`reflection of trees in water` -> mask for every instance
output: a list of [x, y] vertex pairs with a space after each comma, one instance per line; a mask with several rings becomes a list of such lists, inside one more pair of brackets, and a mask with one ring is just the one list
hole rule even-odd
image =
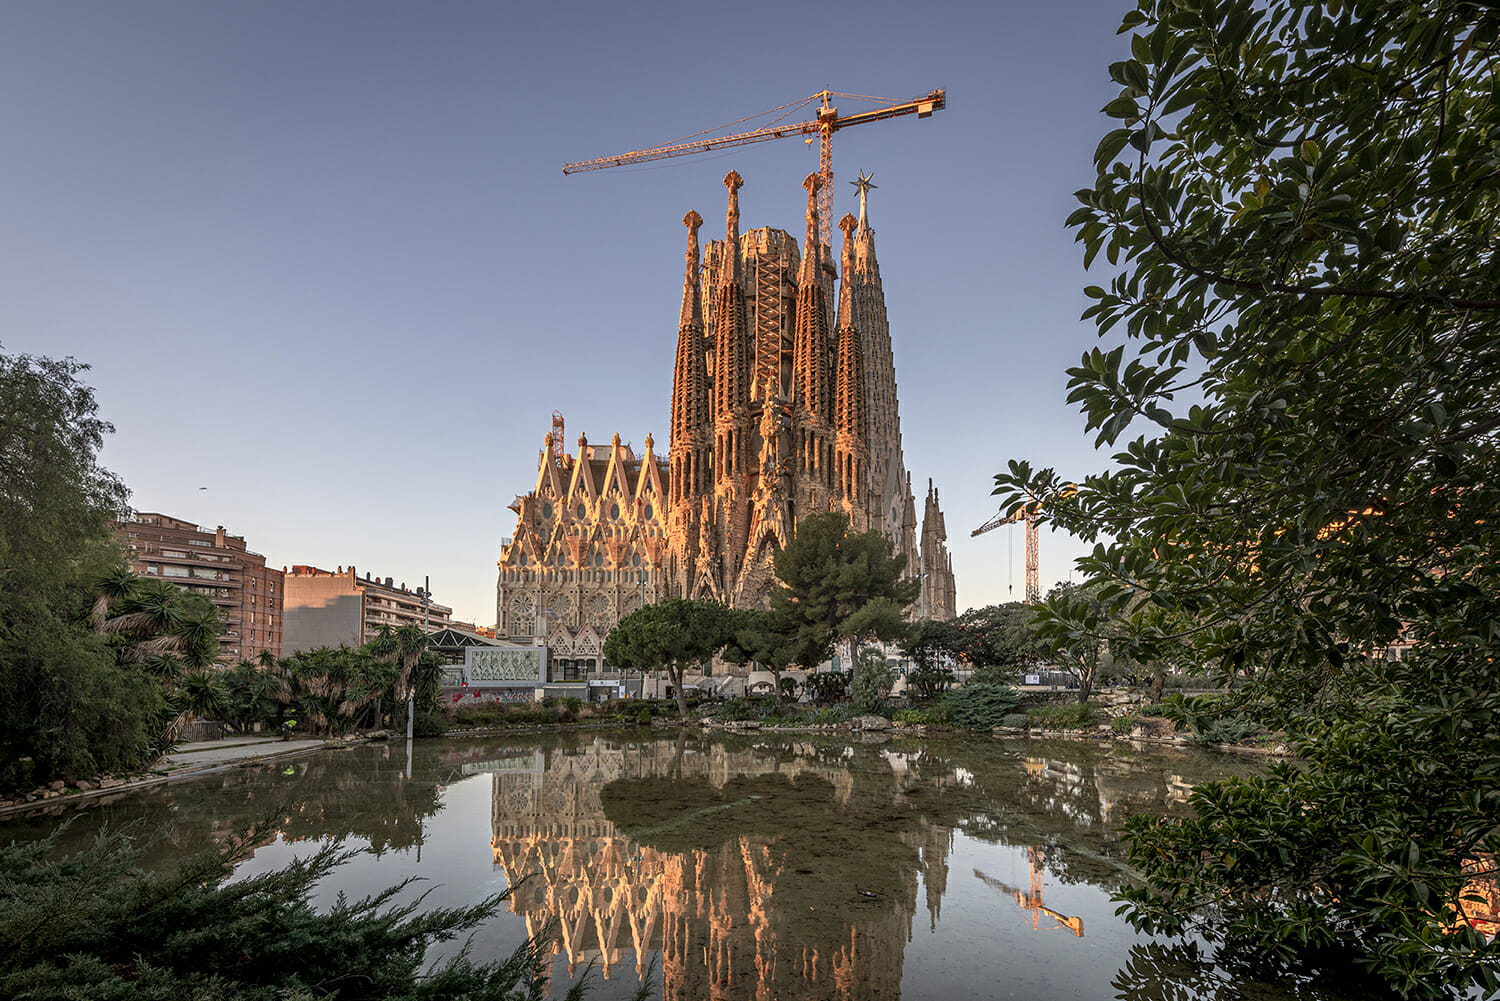
[[1254, 950], [1236, 955], [1223, 949], [1215, 954], [1193, 942], [1169, 942], [1149, 941], [1132, 946], [1124, 966], [1117, 972], [1111, 983], [1119, 1001], [1242, 1001], [1265, 997], [1322, 1001], [1334, 997], [1389, 997], [1367, 974], [1352, 968], [1311, 974], [1279, 966], [1273, 968], [1264, 964], [1265, 950]]
[[443, 784], [449, 773], [434, 754], [419, 749], [412, 779], [405, 779], [405, 744], [377, 744], [335, 753], [324, 753], [224, 769], [154, 787], [81, 803], [65, 812], [60, 808], [6, 825], [5, 835], [20, 840], [43, 836], [57, 826], [59, 819], [73, 818], [59, 842], [59, 851], [76, 851], [88, 844], [100, 828], [117, 829], [127, 825], [153, 843], [142, 860], [147, 868], [164, 869], [231, 836], [246, 835], [252, 848], [270, 844], [278, 834], [289, 841], [356, 838], [366, 841], [376, 853], [415, 848], [422, 843], [424, 821], [438, 812]]

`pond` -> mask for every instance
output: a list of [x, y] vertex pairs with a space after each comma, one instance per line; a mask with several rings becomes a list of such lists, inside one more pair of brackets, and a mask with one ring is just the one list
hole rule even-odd
[[556, 991], [587, 973], [598, 999], [626, 997], [648, 976], [663, 999], [1037, 999], [1340, 998], [1326, 985], [1257, 983], [1230, 975], [1193, 947], [1137, 936], [1116, 914], [1109, 894], [1129, 879], [1115, 827], [1131, 812], [1181, 814], [1194, 783], [1258, 769], [1258, 761], [1195, 751], [1076, 741], [878, 740], [867, 743], [812, 735], [639, 731], [417, 741], [408, 767], [405, 744], [374, 744], [214, 772], [114, 798], [111, 802], [12, 820], [0, 826], [5, 841], [40, 838], [75, 813], [61, 840], [81, 847], [99, 828], [135, 822], [159, 836], [147, 864], [163, 867], [233, 833], [253, 831], [254, 854], [236, 872], [243, 876], [272, 869], [332, 838], [369, 849], [335, 873], [318, 892], [362, 897], [413, 875], [432, 906], [466, 905], [511, 887], [512, 897], [470, 943], [475, 957], [506, 956], [532, 934], [551, 950]]

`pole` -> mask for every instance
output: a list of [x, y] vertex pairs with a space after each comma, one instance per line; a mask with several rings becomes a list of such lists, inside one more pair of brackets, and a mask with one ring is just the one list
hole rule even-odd
[[[407, 683], [407, 725], [406, 738], [408, 742], [408, 758], [410, 758], [410, 743], [413, 739], [414, 727], [414, 695], [412, 688], [410, 676], [408, 676]], [[423, 601], [424, 613], [424, 624], [423, 633], [425, 638], [430, 627], [429, 620], [430, 576], [424, 576], [424, 585], [421, 592]], [[408, 772], [410, 767], [408, 763]]]

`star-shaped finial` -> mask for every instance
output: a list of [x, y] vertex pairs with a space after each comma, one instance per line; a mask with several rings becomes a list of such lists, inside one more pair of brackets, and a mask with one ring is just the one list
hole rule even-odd
[[879, 187], [873, 183], [873, 175], [866, 176], [861, 170], [858, 180], [849, 182], [858, 188], [860, 205], [859, 222], [862, 228], [867, 225], [866, 215], [868, 190]]

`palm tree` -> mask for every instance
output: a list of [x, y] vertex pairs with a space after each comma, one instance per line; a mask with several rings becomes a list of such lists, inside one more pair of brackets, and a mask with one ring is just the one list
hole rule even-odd
[[216, 663], [221, 625], [216, 608], [205, 598], [161, 581], [132, 576], [126, 568], [116, 568], [96, 582], [96, 598], [90, 614], [95, 629], [114, 650], [117, 664], [157, 677], [169, 690], [169, 696], [176, 710], [154, 745], [155, 757], [159, 757], [174, 745], [195, 714], [195, 705], [201, 705], [202, 685], [193, 693], [176, 688], [187, 672], [206, 672]]
[[386, 625], [365, 647], [374, 657], [396, 667], [398, 672], [394, 687], [394, 694], [398, 702], [410, 702], [413, 694], [413, 673], [420, 663], [428, 644], [428, 637], [415, 624], [409, 624], [393, 631]]

